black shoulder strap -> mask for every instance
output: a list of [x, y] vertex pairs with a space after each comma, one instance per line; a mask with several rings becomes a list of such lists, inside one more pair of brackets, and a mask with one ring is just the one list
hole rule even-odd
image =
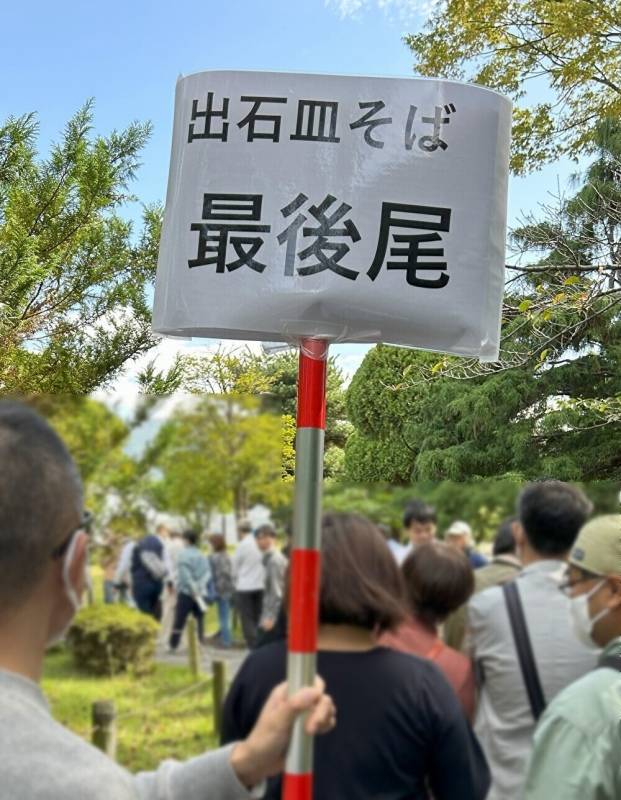
[[545, 709], [546, 704], [537, 669], [522, 605], [516, 583], [513, 581], [503, 584], [503, 591], [519, 661], [523, 679], [534, 719], [537, 721]]
[[621, 654], [615, 654], [617, 655], [601, 656], [598, 661], [598, 667], [607, 667], [621, 672]]

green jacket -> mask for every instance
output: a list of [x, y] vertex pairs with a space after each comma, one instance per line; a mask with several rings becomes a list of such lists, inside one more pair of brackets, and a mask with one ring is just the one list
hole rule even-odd
[[[542, 717], [535, 733], [533, 750], [529, 764], [524, 800], [550, 800], [557, 798], [564, 800], [618, 800], [621, 796], [621, 671], [601, 666], [569, 686], [555, 698]], [[608, 645], [603, 655], [621, 655], [621, 636]]]

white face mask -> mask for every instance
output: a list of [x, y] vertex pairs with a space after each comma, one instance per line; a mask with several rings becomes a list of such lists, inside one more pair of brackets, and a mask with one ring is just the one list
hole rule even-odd
[[588, 600], [605, 584], [606, 580], [601, 580], [592, 590], [587, 593], [570, 598], [570, 609], [574, 632], [579, 641], [584, 645], [592, 649], [601, 649], [599, 645], [594, 642], [591, 635], [595, 624], [601, 619], [608, 614], [609, 609], [604, 609], [597, 614], [594, 618], [590, 618], [589, 605]]
[[81, 602], [77, 592], [71, 583], [69, 573], [74, 557], [79, 535], [82, 532], [78, 529], [71, 540], [63, 561], [62, 576], [64, 590], [67, 598], [72, 608], [72, 612], [67, 622], [60, 631], [52, 634], [48, 640], [47, 647], [51, 647], [64, 639], [66, 634], [72, 623], [75, 615], [81, 607]]

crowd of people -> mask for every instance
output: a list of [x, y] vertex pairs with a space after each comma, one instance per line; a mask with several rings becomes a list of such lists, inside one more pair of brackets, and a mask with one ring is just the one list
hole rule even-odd
[[[275, 632], [280, 621], [288, 559], [276, 546], [277, 534], [272, 524], [262, 524], [254, 531], [250, 522], [243, 520], [238, 526], [238, 544], [232, 556], [228, 552], [225, 536], [220, 533], [199, 533], [192, 529], [180, 531], [168, 523], [158, 522], [153, 532], [137, 540], [129, 540], [122, 544], [118, 561], [109, 553], [105, 559], [104, 600], [108, 603], [119, 601], [134, 606], [162, 623], [163, 638], [168, 642], [169, 650], [174, 652], [179, 646], [188, 617], [193, 615], [197, 622], [198, 637], [201, 644], [206, 644], [204, 617], [208, 606], [216, 605], [218, 615], [218, 632], [208, 639], [211, 646], [226, 648], [232, 647], [232, 609], [238, 614], [245, 645], [250, 649], [271, 632]], [[211, 551], [208, 555], [202, 550], [203, 545], [209, 545]]]
[[[78, 471], [63, 441], [38, 414], [23, 404], [0, 399], [0, 567], [4, 578], [0, 583], [0, 778], [0, 800], [149, 800], [250, 800], [263, 795], [264, 779], [282, 771], [295, 720], [305, 713], [305, 729], [311, 735], [325, 733], [335, 726], [335, 707], [321, 680], [290, 697], [284, 682], [271, 692], [251, 733], [230, 745], [183, 762], [164, 760], [155, 771], [131, 774], [87, 742], [54, 720], [40, 686], [46, 649], [63, 638], [84, 596], [87, 584], [89, 521], [83, 510], [83, 491]], [[137, 588], [137, 598], [154, 613], [157, 599], [147, 584]], [[164, 549], [152, 540], [143, 550], [164, 561]], [[130, 563], [137, 566], [132, 552]], [[145, 566], [150, 559], [140, 559]]]
[[[315, 776], [316, 798], [433, 798], [437, 800], [549, 800], [550, 796], [577, 800], [612, 800], [621, 794], [621, 514], [592, 517], [592, 504], [581, 489], [554, 479], [527, 484], [520, 493], [515, 516], [500, 523], [489, 560], [475, 549], [470, 525], [457, 519], [438, 540], [436, 509], [421, 500], [411, 501], [403, 515], [403, 535], [354, 514], [326, 514], [322, 524], [322, 567], [318, 667], [338, 708], [339, 725], [316, 745]], [[234, 741], [252, 729], [266, 696], [286, 674], [286, 620], [278, 640], [256, 649], [244, 663], [231, 688], [225, 705], [223, 743]], [[280, 778], [270, 780], [266, 798], [280, 798]]]
[[326, 513], [322, 520], [322, 560], [317, 667], [323, 682], [289, 699], [286, 692], [288, 551], [280, 552], [274, 527], [240, 524], [238, 547], [230, 557], [223, 535], [209, 535], [210, 555], [204, 553], [196, 530], [176, 532], [162, 528], [123, 548], [106, 594], [130, 598], [144, 612], [170, 622], [169, 645], [177, 648], [188, 615], [195, 615], [201, 635], [206, 604], [217, 603], [222, 647], [231, 644], [230, 610], [234, 602], [249, 651], [230, 688], [223, 713], [223, 748], [183, 764], [167, 762], [155, 772], [132, 777], [51, 720], [38, 686], [46, 646], [64, 634], [84, 592], [88, 542], [79, 479], [63, 444], [42, 419], [22, 405], [0, 401], [0, 559], [6, 579], [0, 588], [4, 611], [0, 618], [0, 745], [5, 756], [0, 777], [0, 797], [89, 797], [239, 800], [252, 797], [280, 798], [284, 757], [296, 714], [309, 709], [307, 729], [315, 734], [314, 798], [323, 800], [612, 800], [621, 796], [621, 513], [596, 517], [584, 491], [551, 478], [526, 484], [519, 493], [515, 515], [500, 524], [488, 558], [477, 551], [469, 523], [455, 519], [439, 537], [436, 509], [415, 499], [404, 510], [402, 532], [354, 513]]

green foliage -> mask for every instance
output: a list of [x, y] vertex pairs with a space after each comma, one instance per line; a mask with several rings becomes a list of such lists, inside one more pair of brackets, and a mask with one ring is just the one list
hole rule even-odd
[[113, 675], [130, 669], [137, 675], [144, 675], [153, 669], [156, 641], [160, 625], [150, 617], [138, 611], [120, 604], [112, 605], [94, 605], [83, 609], [76, 615], [67, 637], [67, 642], [72, 652], [76, 667], [88, 673], [96, 675]]
[[588, 169], [582, 187], [544, 219], [530, 218], [513, 234], [514, 244], [525, 253], [537, 252], [538, 263], [526, 266], [508, 281], [503, 310], [500, 362], [481, 365], [472, 360], [445, 357], [380, 346], [369, 352], [351, 383], [347, 397], [349, 416], [356, 429], [346, 447], [345, 468], [348, 479], [363, 481], [469, 480], [512, 473], [528, 478], [547, 475], [567, 480], [618, 479], [621, 475], [621, 458], [618, 444], [621, 425], [621, 127], [618, 121], [604, 120], [593, 133], [599, 156]]
[[[505, 93], [519, 103], [514, 112], [512, 166], [515, 173], [526, 172], [564, 152], [574, 155], [593, 148], [593, 122], [606, 117], [618, 118], [621, 113], [621, 3], [617, 0], [480, 0], [443, 0], [436, 5], [424, 31], [404, 38], [415, 57], [415, 68], [421, 75], [469, 80]], [[527, 90], [533, 81], [541, 83], [542, 78], [547, 84], [547, 98], [530, 105]]]
[[[298, 353], [290, 351], [273, 355], [257, 354], [248, 348], [231, 352], [221, 348], [214, 353], [201, 357], [185, 359], [183, 367], [184, 373], [183, 387], [192, 392], [255, 397], [265, 411], [281, 415], [285, 429], [285, 451], [283, 455], [283, 468], [285, 475], [293, 475], [294, 453], [289, 448], [289, 441], [295, 449], [295, 433], [291, 436], [290, 420], [296, 418], [297, 404]], [[344, 383], [343, 375], [333, 358], [329, 358], [327, 368], [327, 381], [326, 385], [327, 411], [325, 442], [326, 452], [331, 454], [325, 460], [325, 477], [337, 479], [342, 473], [343, 457], [342, 449], [352, 429], [346, 419]]]
[[423, 498], [436, 507], [438, 514], [438, 529], [440, 537], [455, 519], [465, 519], [471, 524], [476, 541], [491, 540], [502, 520], [514, 513], [519, 484], [514, 480], [506, 479], [466, 483], [446, 481], [441, 483], [423, 482], [397, 488], [386, 484], [362, 485], [329, 485], [326, 489], [324, 505], [326, 509], [363, 514], [376, 522], [391, 526], [397, 537], [401, 537], [403, 512], [408, 502], [415, 498]]
[[231, 351], [221, 346], [216, 351], [206, 356], [184, 358], [184, 388], [191, 392], [241, 396], [255, 396], [263, 394], [271, 389], [272, 380], [264, 368], [265, 356], [258, 354], [247, 348]]
[[[517, 496], [523, 484], [519, 476], [509, 475], [502, 479], [491, 479], [472, 482], [456, 482], [452, 481], [434, 482], [425, 481], [413, 483], [406, 487], [397, 487], [387, 484], [375, 483], [371, 485], [327, 483], [324, 494], [324, 506], [326, 510], [358, 513], [391, 527], [397, 537], [401, 537], [403, 512], [408, 502], [415, 498], [421, 498], [434, 505], [438, 514], [438, 534], [441, 538], [449, 525], [457, 519], [467, 520], [473, 529], [474, 536], [477, 541], [491, 541], [503, 519], [514, 515]], [[602, 481], [581, 485], [594, 504], [596, 514], [618, 512], [618, 483]]]
[[187, 668], [157, 664], [153, 672], [139, 678], [128, 672], [112, 677], [99, 676], [92, 677], [75, 669], [71, 656], [65, 650], [48, 654], [44, 664], [43, 689], [50, 702], [54, 718], [87, 741], [91, 738], [91, 707], [93, 702], [101, 700], [113, 700], [118, 712], [118, 762], [131, 772], [155, 769], [163, 760], [170, 758], [184, 760], [216, 747], [218, 743], [213, 732], [213, 723], [210, 680], [198, 684]]
[[297, 429], [295, 417], [285, 413], [282, 417], [283, 431], [282, 468], [282, 477], [284, 481], [289, 482], [293, 481], [295, 470], [295, 441]]
[[234, 509], [241, 515], [253, 501], [276, 505], [291, 493], [283, 479], [283, 457], [291, 458], [286, 449], [291, 446], [291, 425], [283, 425], [283, 420], [278, 416], [261, 412], [257, 401], [252, 398], [231, 395], [221, 396], [206, 395], [188, 404], [188, 408], [179, 410], [163, 425], [145, 458], [160, 474], [151, 487], [152, 495], [161, 507], [183, 514], [198, 514], [203, 524], [212, 509]]
[[8, 119], [0, 128], [0, 390], [25, 394], [36, 392], [82, 394], [109, 383], [127, 362], [154, 346], [148, 288], [154, 278], [161, 221], [160, 207], [144, 208], [142, 229], [136, 235], [131, 224], [119, 216], [120, 208], [133, 197], [127, 191], [139, 165], [140, 153], [150, 134], [150, 125], [135, 123], [106, 137], [92, 135], [92, 103], [88, 103], [68, 122], [60, 142], [52, 147], [48, 157], [40, 160], [35, 153], [37, 126], [33, 115]]
[[124, 452], [124, 448], [133, 426], [133, 421], [126, 423], [112, 410], [102, 403], [92, 398], [81, 396], [51, 395], [39, 395], [28, 398], [28, 402], [44, 415], [63, 439], [76, 462], [85, 487], [85, 505], [95, 516], [96, 525], [101, 521], [101, 514], [112, 494], [123, 500], [122, 530], [136, 529], [135, 519], [136, 511], [133, 507], [136, 493], [140, 490], [140, 472], [138, 463]]
[[[508, 370], [466, 381], [442, 377], [424, 379], [430, 355], [381, 345], [368, 352], [349, 389], [347, 398], [350, 417], [356, 429], [346, 447], [345, 467], [347, 479], [364, 482], [387, 481], [394, 483], [449, 480], [464, 481], [513, 473], [519, 478], [531, 479], [545, 475], [567, 480], [621, 479], [621, 460], [618, 444], [619, 419], [595, 420], [595, 413], [574, 402], [569, 408], [558, 401], [558, 397], [595, 398], [621, 392], [621, 347], [617, 345], [564, 362], [541, 372], [527, 368]], [[410, 367], [411, 382], [404, 386], [400, 382], [405, 368]]]

